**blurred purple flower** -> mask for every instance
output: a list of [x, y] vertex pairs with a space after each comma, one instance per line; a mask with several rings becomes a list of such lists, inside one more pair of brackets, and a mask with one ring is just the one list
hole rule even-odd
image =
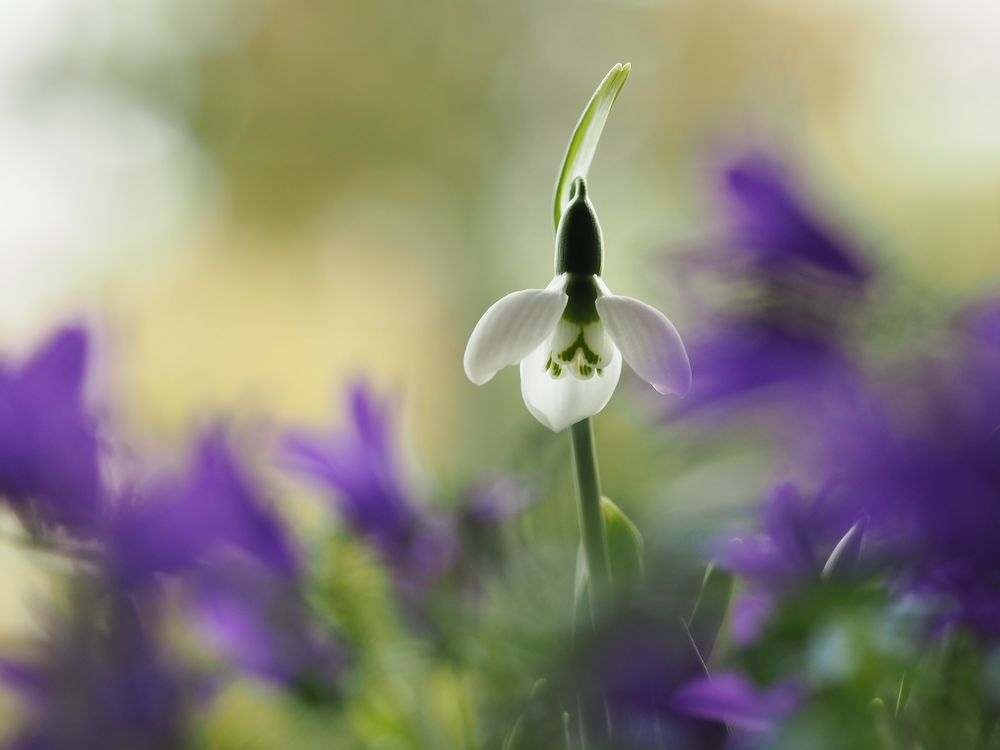
[[107, 536], [108, 571], [115, 585], [132, 592], [146, 592], [161, 576], [180, 576], [191, 595], [197, 623], [216, 649], [236, 666], [266, 680], [291, 688], [330, 694], [337, 672], [338, 650], [315, 623], [306, 604], [303, 573], [299, 555], [283, 525], [233, 451], [221, 426], [203, 434], [188, 473], [153, 486], [146, 497], [122, 507], [111, 521]]
[[20, 725], [7, 746], [11, 750], [178, 750], [193, 746], [187, 730], [189, 710], [208, 696], [206, 682], [177, 668], [173, 659], [162, 652], [144, 617], [129, 602], [119, 599], [111, 607], [110, 617], [92, 607], [93, 601], [76, 613], [72, 621], [64, 624], [53, 640], [47, 643], [43, 660], [8, 664], [1, 674], [5, 682], [20, 695], [24, 706]]
[[310, 700], [323, 700], [334, 696], [342, 669], [342, 652], [328, 633], [315, 622], [308, 606], [301, 582], [291, 580], [259, 565], [245, 561], [232, 561], [228, 564], [213, 566], [201, 572], [192, 581], [195, 617], [200, 630], [214, 647], [238, 668], [296, 693], [299, 697]]
[[393, 406], [388, 400], [380, 401], [366, 384], [357, 383], [348, 390], [348, 425], [325, 434], [297, 430], [286, 435], [282, 445], [283, 456], [291, 469], [317, 482], [328, 491], [338, 513], [353, 532], [373, 545], [405, 588], [418, 588], [448, 568], [454, 559], [457, 542], [451, 525], [446, 519], [433, 517], [418, 507], [414, 493], [404, 482], [400, 458], [397, 454]]
[[485, 527], [495, 527], [518, 516], [540, 499], [531, 484], [517, 477], [503, 475], [489, 478], [482, 478], [472, 484], [466, 493], [466, 500], [460, 510], [461, 515], [469, 525]]
[[[288, 468], [320, 485], [347, 529], [370, 546], [391, 575], [395, 589], [412, 622], [422, 629], [430, 624], [434, 598], [427, 595], [432, 587], [440, 594], [465, 596], [472, 601], [481, 590], [485, 574], [498, 565], [502, 556], [501, 528], [533, 503], [536, 497], [527, 483], [509, 476], [481, 480], [463, 492], [456, 507], [444, 510], [430, 509], [410, 483], [399, 455], [395, 404], [389, 399], [379, 397], [369, 385], [358, 381], [347, 390], [347, 423], [324, 433], [298, 429], [285, 435], [281, 445], [281, 459]], [[435, 623], [437, 631], [456, 623]]]
[[964, 315], [962, 322], [967, 330], [972, 344], [978, 356], [983, 359], [992, 360], [992, 366], [996, 366], [1000, 361], [1000, 299], [992, 298], [971, 305]]
[[692, 716], [726, 723], [736, 729], [757, 733], [771, 731], [785, 718], [795, 711], [805, 697], [803, 691], [794, 681], [786, 681], [767, 688], [757, 687], [742, 675], [735, 673], [718, 673], [710, 677], [703, 676], [683, 686], [672, 695], [672, 705], [679, 711]]
[[841, 278], [851, 284], [864, 284], [872, 274], [860, 259], [858, 251], [828, 225], [810, 205], [785, 166], [771, 156], [760, 152], [751, 152], [732, 160], [722, 172], [719, 189], [728, 226], [729, 250], [737, 254], [739, 260], [770, 279], [792, 272], [799, 274], [825, 273]]
[[101, 495], [97, 440], [94, 423], [84, 410], [83, 391], [88, 345], [87, 335], [82, 329], [73, 327], [59, 331], [19, 368], [0, 363], [0, 493], [30, 526], [36, 523], [61, 525], [76, 533], [91, 534], [99, 519]]
[[831, 560], [831, 554], [841, 540], [840, 555], [853, 556], [852, 560], [840, 560], [845, 568], [855, 561], [860, 550], [860, 534], [849, 534], [852, 526], [839, 509], [830, 505], [825, 494], [808, 503], [793, 485], [784, 482], [775, 488], [762, 509], [762, 527], [760, 532], [727, 540], [718, 552], [718, 564], [746, 580], [746, 586], [734, 602], [731, 618], [732, 633], [737, 642], [746, 643], [753, 640], [770, 615], [777, 601], [804, 585], [818, 582]]
[[713, 750], [724, 747], [728, 734], [720, 721], [695, 716], [675, 706], [674, 699], [679, 689], [706, 674], [705, 667], [682, 620], [622, 612], [618, 617], [602, 625], [596, 634], [582, 638], [577, 645], [577, 671], [572, 677], [572, 690], [579, 691], [591, 739], [607, 739], [612, 747], [644, 749], [681, 747], [691, 750]]
[[202, 435], [190, 468], [185, 475], [158, 483], [140, 497], [118, 508], [108, 524], [107, 543], [112, 576], [121, 586], [142, 588], [161, 574], [174, 575], [194, 571], [218, 556], [236, 551], [257, 561], [273, 572], [290, 578], [296, 576], [300, 567], [298, 555], [279, 518], [266, 502], [234, 454], [221, 427], [216, 427]]
[[836, 387], [852, 375], [844, 326], [873, 274], [860, 259], [860, 253], [825, 224], [804, 198], [783, 167], [774, 159], [757, 152], [732, 160], [722, 174], [719, 187], [725, 224], [725, 234], [710, 248], [702, 248], [680, 260], [682, 273], [706, 274], [728, 286], [727, 303], [723, 308], [702, 310], [702, 328], [687, 339], [695, 378], [691, 393], [672, 412], [677, 415], [698, 412], [709, 406], [736, 407], [777, 395], [782, 406], [805, 406], [826, 389]]
[[672, 412], [678, 415], [696, 413], [707, 407], [733, 407], [746, 405], [773, 406], [800, 406], [835, 386], [850, 375], [849, 363], [830, 341], [782, 321], [763, 318], [718, 317], [694, 337], [689, 348], [696, 372], [691, 392]]
[[404, 557], [418, 516], [412, 494], [403, 482], [399, 458], [396, 453], [392, 403], [378, 400], [369, 387], [359, 382], [348, 391], [348, 427], [325, 434], [297, 431], [288, 434], [283, 442], [283, 451], [292, 469], [316, 481], [329, 490], [338, 512], [353, 531], [370, 540], [389, 558]]
[[901, 587], [929, 596], [939, 604], [945, 620], [962, 622], [984, 635], [1000, 637], [1000, 547], [996, 544], [1000, 527], [1000, 306], [977, 306], [954, 332], [949, 343], [921, 361], [907, 362], [903, 374], [887, 379], [878, 409], [869, 403], [843, 404], [838, 413], [828, 415], [826, 429], [818, 436], [821, 447], [814, 457], [817, 470], [825, 470], [842, 486], [841, 501], [851, 513], [867, 515], [897, 565]]

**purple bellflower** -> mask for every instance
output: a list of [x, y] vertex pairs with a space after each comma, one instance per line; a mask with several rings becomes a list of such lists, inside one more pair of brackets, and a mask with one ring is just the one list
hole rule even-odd
[[404, 607], [416, 624], [426, 625], [428, 590], [433, 587], [442, 593], [477, 596], [486, 573], [496, 567], [502, 557], [502, 527], [536, 500], [529, 484], [512, 477], [487, 477], [465, 489], [454, 509], [431, 509], [408, 477], [399, 453], [396, 411], [393, 400], [379, 397], [368, 384], [357, 382], [347, 392], [347, 423], [325, 433], [299, 429], [286, 434], [281, 447], [283, 463], [293, 471], [321, 486], [346, 529], [367, 544], [387, 568]]
[[160, 575], [174, 575], [192, 572], [222, 556], [237, 554], [253, 560], [275, 573], [291, 578], [298, 574], [300, 563], [295, 549], [278, 517], [268, 505], [235, 457], [220, 426], [202, 436], [188, 473], [156, 484], [139, 498], [121, 506], [110, 520], [108, 534], [109, 563], [115, 580], [125, 587], [141, 587], [153, 582]]
[[720, 178], [719, 189], [726, 232], [711, 245], [685, 257], [679, 270], [697, 281], [703, 274], [728, 286], [730, 303], [720, 309], [703, 310], [701, 330], [689, 337], [689, 350], [696, 377], [689, 397], [673, 411], [678, 414], [698, 412], [709, 406], [733, 407], [781, 396], [783, 404], [814, 401], [818, 392], [843, 380], [852, 371], [846, 351], [844, 322], [863, 295], [872, 275], [855, 248], [833, 231], [812, 207], [777, 160], [756, 152], [730, 161]]
[[293, 468], [333, 491], [333, 500], [340, 515], [352, 530], [371, 541], [389, 557], [403, 554], [418, 515], [411, 492], [404, 483], [399, 458], [396, 452], [392, 407], [389, 402], [379, 402], [368, 387], [358, 382], [350, 389], [347, 402], [349, 426], [328, 435], [300, 432], [288, 435], [284, 442], [285, 453]]
[[60, 525], [75, 533], [90, 535], [98, 523], [101, 511], [101, 485], [98, 461], [98, 442], [93, 421], [85, 411], [83, 393], [88, 344], [86, 332], [76, 327], [60, 330], [22, 365], [14, 366], [0, 362], [0, 496], [12, 506], [32, 530], [39, 525]]
[[374, 548], [396, 576], [397, 582], [407, 589], [418, 589], [448, 568], [454, 559], [458, 545], [451, 524], [443, 518], [435, 518], [419, 506], [415, 494], [405, 481], [401, 459], [397, 452], [393, 404], [389, 401], [379, 401], [369, 387], [358, 382], [348, 392], [348, 426], [326, 434], [298, 430], [287, 435], [283, 443], [283, 454], [291, 469], [311, 479], [328, 491], [336, 510], [347, 527]]
[[108, 564], [111, 580], [128, 591], [146, 592], [163, 576], [181, 577], [189, 592], [197, 624], [215, 648], [236, 666], [263, 679], [293, 688], [330, 694], [338, 671], [339, 653], [335, 643], [318, 628], [306, 603], [305, 581], [299, 556], [283, 524], [235, 456], [220, 426], [203, 435], [188, 473], [153, 487], [145, 501], [125, 505], [112, 520], [108, 535]]
[[751, 152], [731, 161], [722, 173], [719, 190], [728, 224], [729, 251], [735, 253], [740, 263], [766, 279], [773, 279], [792, 274], [797, 276], [825, 274], [852, 285], [864, 284], [872, 273], [858, 257], [857, 250], [852, 247], [827, 224], [810, 205], [786, 168], [771, 156]]

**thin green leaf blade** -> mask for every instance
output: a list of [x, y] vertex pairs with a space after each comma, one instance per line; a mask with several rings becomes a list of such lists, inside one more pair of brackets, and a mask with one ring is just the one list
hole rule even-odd
[[629, 74], [631, 67], [630, 63], [618, 63], [610, 70], [597, 88], [584, 110], [570, 139], [556, 186], [554, 200], [554, 221], [557, 228], [564, 208], [568, 201], [570, 186], [576, 177], [586, 177], [598, 145], [599, 140], [611, 109]]
[[697, 649], [706, 662], [710, 658], [729, 609], [734, 588], [734, 577], [711, 562], [706, 570], [699, 597], [687, 622], [688, 629]]

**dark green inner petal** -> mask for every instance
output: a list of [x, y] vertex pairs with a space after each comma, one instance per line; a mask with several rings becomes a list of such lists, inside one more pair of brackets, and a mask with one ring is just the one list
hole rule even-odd
[[581, 326], [598, 321], [599, 317], [597, 311], [595, 302], [599, 295], [599, 292], [594, 275], [569, 274], [565, 290], [569, 299], [562, 317], [566, 320]]

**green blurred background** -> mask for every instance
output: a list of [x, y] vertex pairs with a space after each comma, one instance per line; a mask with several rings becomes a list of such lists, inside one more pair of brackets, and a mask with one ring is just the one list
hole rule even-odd
[[[970, 293], [1000, 281], [1000, 5], [988, 0], [948, 4], [930, 0], [622, 0], [602, 2], [303, 0], [35, 0], [0, 5], [0, 334], [5, 352], [20, 351], [56, 322], [82, 316], [99, 330], [97, 400], [137, 431], [168, 441], [187, 436], [191, 422], [220, 411], [318, 423], [337, 413], [339, 386], [362, 374], [402, 396], [410, 441], [431, 475], [447, 486], [481, 468], [517, 466], [537, 447], [553, 454], [553, 484], [568, 489], [563, 442], [545, 431], [522, 409], [515, 370], [479, 390], [466, 381], [460, 364], [467, 335], [484, 309], [508, 290], [547, 284], [552, 264], [551, 190], [570, 131], [595, 85], [615, 61], [631, 61], [634, 70], [612, 116], [591, 174], [591, 192], [606, 231], [608, 282], [615, 291], [649, 299], [683, 326], [689, 315], [659, 272], [659, 257], [711, 237], [717, 221], [708, 179], [719, 155], [735, 144], [764, 145], [792, 158], [830, 214], [912, 279], [916, 289]], [[624, 508], [656, 497], [652, 487], [667, 473], [679, 498], [696, 486], [700, 505], [730, 502], [718, 464], [703, 472], [668, 430], [650, 441], [641, 402], [622, 391], [598, 421], [607, 484]], [[0, 590], [0, 610], [28, 622], [31, 602], [13, 586]], [[573, 508], [567, 501], [558, 512], [574, 527]]]

